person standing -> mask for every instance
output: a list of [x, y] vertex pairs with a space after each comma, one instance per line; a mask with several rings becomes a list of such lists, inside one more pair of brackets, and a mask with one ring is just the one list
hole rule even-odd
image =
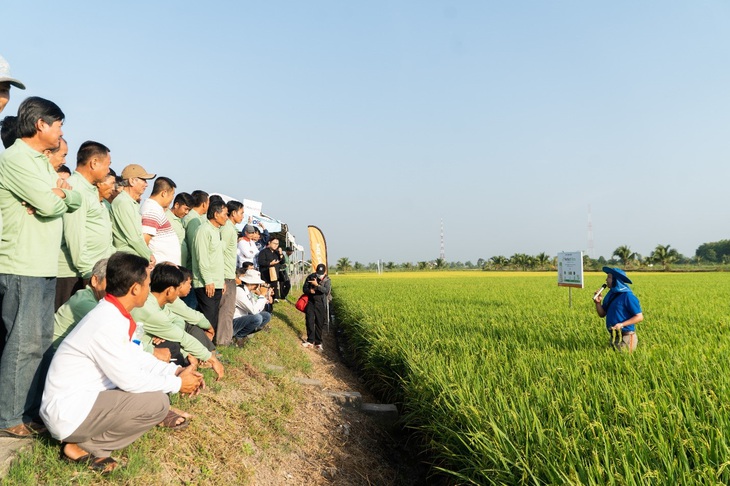
[[0, 344], [0, 437], [28, 438], [39, 428], [39, 410], [45, 377], [52, 353], [51, 346], [53, 335], [53, 309], [59, 253], [63, 228], [62, 215], [81, 207], [81, 195], [58, 178], [43, 151], [59, 147], [65, 115], [55, 103], [39, 97], [30, 97], [23, 101], [18, 109], [17, 138], [14, 144], [0, 155], [0, 212], [3, 222], [3, 233], [0, 242], [0, 306], [5, 338]]
[[63, 235], [58, 262], [58, 274], [55, 301], [55, 310], [59, 309], [77, 290], [83, 289], [90, 279], [95, 262], [109, 257], [113, 251], [111, 222], [108, 217], [107, 211], [100, 201], [97, 185], [107, 178], [111, 161], [110, 150], [102, 144], [94, 141], [86, 141], [80, 147], [77, 153], [77, 163], [76, 172], [66, 181], [83, 196], [80, 210], [64, 214], [63, 219]]
[[268, 285], [274, 289], [274, 298], [278, 300], [280, 296], [278, 279], [279, 271], [279, 266], [282, 262], [282, 257], [280, 251], [278, 239], [272, 238], [264, 249], [257, 256], [259, 270], [263, 279]]
[[627, 285], [632, 283], [624, 271], [618, 268], [603, 267], [603, 271], [607, 274], [606, 284], [610, 291], [601, 302], [600, 289], [594, 294], [594, 302], [598, 316], [606, 319], [606, 327], [611, 336], [609, 343], [615, 350], [633, 352], [636, 348], [638, 341], [635, 330], [635, 325], [643, 321], [643, 313], [638, 299]]
[[188, 261], [188, 249], [185, 234], [185, 229], [183, 225], [182, 219], [187, 216], [192, 206], [192, 198], [190, 194], [183, 192], [176, 194], [172, 207], [166, 210], [166, 215], [174, 230], [177, 236], [181, 250], [181, 265], [185, 265]]
[[[189, 252], [193, 244], [196, 232], [202, 223], [205, 222], [209, 203], [209, 194], [201, 190], [194, 190], [191, 195], [193, 205], [186, 216], [182, 220], [186, 233], [186, 240]], [[189, 253], [187, 262], [182, 262], [185, 267], [192, 269], [192, 261], [191, 256]]]
[[198, 304], [198, 310], [202, 312], [211, 324], [216, 327], [215, 332], [217, 334], [218, 317], [221, 298], [225, 290], [223, 245], [221, 239], [220, 228], [229, 220], [226, 206], [222, 199], [209, 204], [207, 214], [207, 220], [199, 226], [190, 249], [192, 260], [193, 284]]
[[301, 344], [306, 348], [314, 348], [319, 351], [323, 351], [322, 340], [323, 328], [326, 323], [328, 318], [327, 311], [329, 294], [331, 289], [331, 282], [327, 274], [326, 266], [321, 263], [317, 265], [315, 273], [308, 276], [303, 286], [303, 292], [309, 296], [308, 304], [305, 309], [305, 315], [307, 334], [307, 340]]
[[121, 184], [122, 189], [118, 196], [112, 201], [112, 215], [113, 243], [116, 250], [136, 254], [148, 260], [153, 256], [142, 234], [142, 221], [139, 202], [148, 185], [148, 180], [155, 178], [155, 174], [148, 173], [142, 166], [135, 164], [130, 164], [123, 169], [121, 176], [122, 180]]
[[142, 228], [143, 236], [157, 263], [170, 262], [176, 265], [181, 265], [181, 247], [179, 240], [171, 223], [168, 219], [165, 212], [173, 201], [176, 185], [172, 180], [166, 177], [159, 177], [155, 180], [151, 196], [141, 205]]
[[233, 321], [236, 304], [236, 271], [238, 231], [235, 225], [241, 223], [243, 219], [244, 208], [241, 202], [233, 200], [226, 204], [228, 219], [224, 225], [220, 228], [221, 238], [223, 246], [224, 268], [224, 281], [225, 291], [221, 297], [216, 338], [216, 345], [229, 345], [233, 338]]

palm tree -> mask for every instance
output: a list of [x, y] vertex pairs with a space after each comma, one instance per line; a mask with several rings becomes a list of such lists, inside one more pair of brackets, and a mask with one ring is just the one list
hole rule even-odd
[[349, 258], [345, 257], [343, 257], [338, 260], [336, 267], [337, 266], [338, 271], [345, 273], [346, 272], [352, 268]]
[[509, 259], [510, 264], [514, 265], [516, 267], [520, 268], [524, 271], [526, 271], [528, 267], [533, 266], [534, 262], [532, 257], [526, 254], [516, 253]]
[[446, 267], [447, 265], [446, 259], [438, 258], [435, 260], [435, 266], [437, 269], [441, 269]]
[[424, 261], [419, 261], [418, 264], [418, 269], [421, 270], [425, 270], [428, 266], [428, 262]]
[[664, 270], [668, 269], [670, 264], [678, 260], [680, 255], [676, 249], [670, 248], [670, 245], [658, 245], [655, 249], [651, 254], [649, 258], [653, 263], [661, 264]]
[[629, 246], [624, 245], [615, 249], [612, 255], [618, 258], [621, 262], [624, 267], [628, 267], [630, 264], [630, 262], [636, 260], [637, 254], [630, 250]]
[[353, 266], [354, 270], [359, 271], [363, 269], [364, 267], [364, 265], [360, 262], [356, 261]]
[[494, 256], [490, 258], [490, 262], [491, 261], [493, 265], [499, 269], [503, 269], [505, 266], [509, 264], [509, 260], [504, 256], [499, 255], [501, 256]]
[[547, 253], [544, 252], [540, 253], [534, 257], [534, 262], [539, 268], [544, 269], [549, 266], [551, 261], [551, 257], [546, 254]]

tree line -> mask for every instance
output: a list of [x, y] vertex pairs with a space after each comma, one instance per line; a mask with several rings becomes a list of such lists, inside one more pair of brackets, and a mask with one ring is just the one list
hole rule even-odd
[[[584, 270], [599, 270], [605, 265], [634, 269], [653, 267], [668, 270], [674, 265], [707, 265], [730, 264], [730, 239], [717, 242], [704, 243], [698, 248], [694, 257], [686, 257], [669, 245], [658, 245], [647, 257], [631, 250], [630, 246], [623, 245], [616, 248], [609, 259], [600, 256], [595, 260], [584, 254]], [[428, 261], [396, 263], [392, 261], [380, 262], [381, 269], [385, 271], [416, 271], [452, 269], [542, 271], [556, 270], [558, 257], [542, 252], [536, 255], [517, 253], [509, 257], [502, 255], [493, 256], [487, 259], [480, 258], [474, 263], [470, 261], [449, 262], [440, 258]], [[353, 262], [348, 257], [341, 257], [333, 267], [335, 271], [343, 273], [351, 272], [376, 271], [379, 263], [371, 262], [366, 264], [357, 261]]]

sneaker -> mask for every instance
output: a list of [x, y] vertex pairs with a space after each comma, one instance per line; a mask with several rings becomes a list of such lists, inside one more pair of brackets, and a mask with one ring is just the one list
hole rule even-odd
[[307, 348], [312, 348], [315, 346], [310, 342], [306, 341], [301, 343], [302, 347]]
[[323, 352], [323, 348], [322, 344], [315, 344], [314, 347], [314, 349], [320, 352]]

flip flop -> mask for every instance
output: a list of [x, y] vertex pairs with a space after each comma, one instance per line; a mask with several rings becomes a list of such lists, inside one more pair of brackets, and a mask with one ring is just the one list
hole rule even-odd
[[[181, 430], [189, 426], [189, 419], [177, 413], [171, 409], [163, 420], [158, 426], [159, 426], [173, 430]], [[179, 418], [182, 418], [184, 422], [178, 423]]]

